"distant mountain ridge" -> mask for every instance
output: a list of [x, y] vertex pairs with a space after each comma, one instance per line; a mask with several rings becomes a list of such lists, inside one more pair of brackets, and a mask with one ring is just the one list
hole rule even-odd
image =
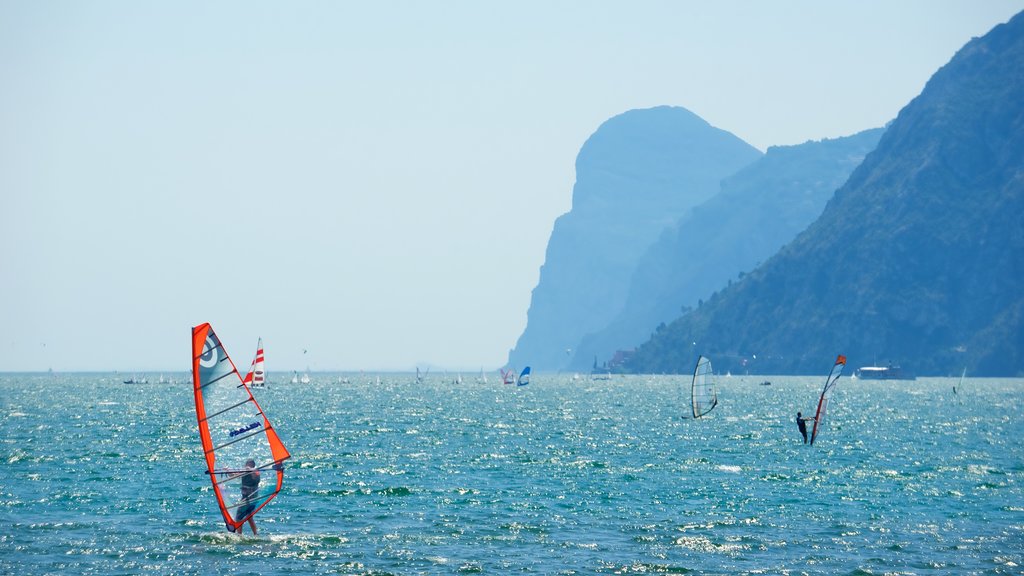
[[570, 369], [581, 370], [589, 368], [594, 358], [607, 359], [617, 350], [631, 349], [648, 339], [659, 324], [673, 321], [685, 309], [696, 307], [700, 301], [768, 259], [818, 217], [831, 197], [878, 142], [884, 129], [873, 129], [848, 137], [770, 148], [764, 156], [722, 182], [720, 192], [691, 210], [665, 231], [640, 259], [631, 281], [628, 296], [622, 311], [605, 327], [582, 338]]
[[878, 144], [828, 204], [820, 218], [770, 260], [693, 311], [664, 328], [639, 349], [628, 369], [639, 372], [683, 372], [694, 363], [694, 348], [714, 358], [719, 371], [747, 369], [755, 373], [821, 373], [838, 353], [845, 353], [852, 366], [897, 362], [920, 375], [958, 375], [964, 369], [977, 376], [1024, 375], [1024, 206], [1024, 12], [969, 43], [930, 79], [923, 91], [900, 112]]
[[728, 132], [714, 127], [686, 109], [668, 106], [626, 112], [604, 122], [582, 147], [576, 162], [576, 180], [571, 211], [556, 219], [537, 287], [533, 290], [526, 328], [509, 356], [509, 365], [522, 367], [528, 364], [536, 370], [557, 370], [565, 367], [582, 336], [607, 324], [621, 308], [638, 258], [679, 216], [717, 192], [721, 180], [761, 157], [761, 152]]

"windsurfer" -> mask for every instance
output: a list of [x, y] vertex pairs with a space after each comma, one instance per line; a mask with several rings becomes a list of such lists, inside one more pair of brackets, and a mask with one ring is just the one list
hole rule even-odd
[[812, 417], [806, 418], [802, 417], [802, 413], [798, 411], [796, 418], [796, 420], [799, 430], [803, 437], [803, 442], [806, 444], [808, 441], [807, 434], [806, 421], [815, 419]]
[[[260, 480], [260, 473], [256, 468], [255, 460], [249, 459], [246, 463], [246, 467], [249, 471], [241, 477], [241, 488], [242, 504], [236, 513], [235, 520], [239, 521], [250, 515], [248, 522], [254, 535], [258, 534], [253, 514], [250, 516], [255, 508], [255, 503], [254, 498], [257, 493]], [[240, 534], [244, 524], [239, 529]]]

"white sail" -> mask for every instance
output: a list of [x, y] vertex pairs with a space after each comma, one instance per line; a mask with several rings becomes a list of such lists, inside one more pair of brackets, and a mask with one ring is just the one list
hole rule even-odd
[[691, 383], [691, 410], [693, 418], [701, 418], [717, 406], [717, 393], [714, 381], [713, 371], [710, 359], [700, 356], [696, 365]]

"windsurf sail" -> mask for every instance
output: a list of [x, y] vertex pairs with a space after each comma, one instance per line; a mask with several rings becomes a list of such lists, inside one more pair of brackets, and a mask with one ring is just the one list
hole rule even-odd
[[243, 383], [250, 387], [262, 387], [265, 385], [264, 352], [261, 337], [258, 341], [257, 351], [249, 370], [243, 379]]
[[428, 367], [424, 373], [421, 372], [418, 366], [416, 368], [416, 383], [423, 383], [425, 380], [427, 375], [429, 375], [430, 368]]
[[810, 443], [812, 445], [823, 426], [826, 419], [828, 402], [830, 397], [830, 393], [838, 382], [846, 363], [846, 358], [842, 355], [838, 355], [830, 373], [820, 396], [813, 427]]
[[[234, 365], [210, 324], [205, 323], [192, 329], [192, 370], [197, 421], [207, 469], [219, 507], [229, 530], [235, 531], [279, 493], [283, 485], [284, 471], [283, 463], [290, 455]], [[247, 489], [247, 496], [242, 495], [243, 478], [249, 477], [251, 482], [252, 469], [245, 465], [250, 460], [254, 461], [254, 469], [260, 473], [261, 480], [256, 490]]]
[[520, 374], [517, 381], [517, 386], [523, 386], [528, 385], [530, 380], [531, 368], [527, 365]]
[[697, 418], [703, 417], [717, 406], [717, 392], [715, 387], [713, 371], [710, 359], [700, 356], [694, 370], [691, 386], [691, 401], [692, 417]]
[[502, 369], [501, 371], [503, 380], [503, 384], [510, 385], [515, 383], [516, 379], [516, 375], [514, 370], [510, 369], [506, 371]]

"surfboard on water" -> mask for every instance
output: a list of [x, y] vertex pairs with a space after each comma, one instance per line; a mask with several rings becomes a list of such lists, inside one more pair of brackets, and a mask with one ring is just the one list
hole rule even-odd
[[261, 387], [265, 386], [264, 352], [262, 342], [262, 338], [259, 338], [256, 354], [253, 360], [249, 370], [243, 379], [243, 383], [250, 387]]
[[819, 401], [814, 421], [810, 443], [812, 446], [823, 427], [826, 419], [828, 402], [832, 391], [838, 382], [846, 363], [846, 358], [842, 355], [838, 355], [819, 398]]
[[528, 385], [530, 380], [531, 368], [527, 365], [520, 374], [517, 380], [517, 386], [523, 386]]
[[716, 407], [718, 403], [713, 371], [710, 359], [700, 356], [696, 365], [691, 383], [691, 410], [693, 418], [700, 418], [707, 414]]
[[[221, 513], [229, 531], [236, 531], [281, 491], [284, 479], [284, 462], [290, 455], [271, 423], [255, 399], [208, 322], [192, 328], [192, 370], [197, 423], [208, 475]], [[247, 497], [242, 496], [242, 478], [253, 471], [245, 465], [251, 458], [261, 478], [258, 489]]]

